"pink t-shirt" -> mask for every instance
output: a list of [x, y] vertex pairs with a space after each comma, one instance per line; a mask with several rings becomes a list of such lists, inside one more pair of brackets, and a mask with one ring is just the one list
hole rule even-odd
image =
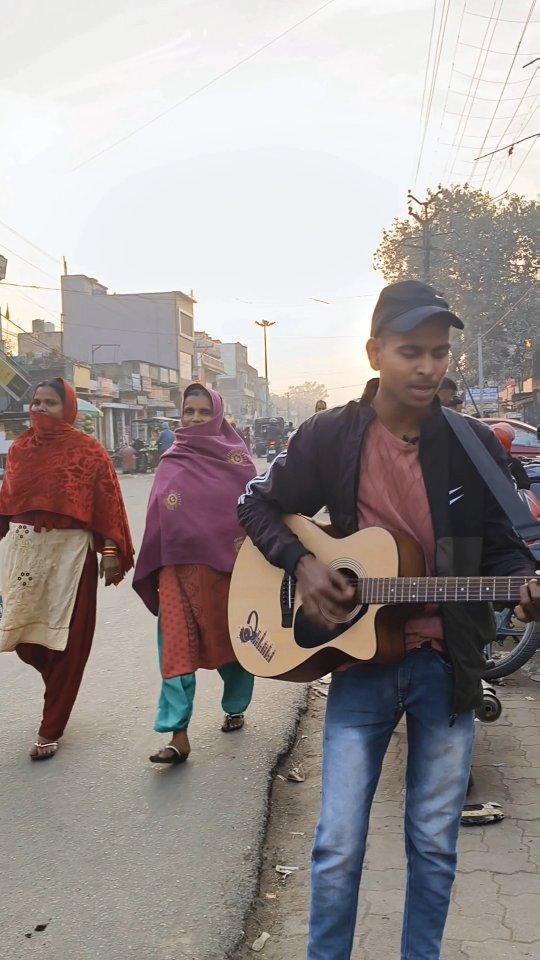
[[[391, 433], [379, 420], [375, 419], [368, 427], [362, 450], [362, 458], [357, 505], [359, 528], [379, 526], [391, 532], [406, 534], [417, 541], [423, 549], [427, 575], [435, 575], [435, 539], [429, 505], [419, 458], [418, 444], [407, 443]], [[443, 648], [443, 623], [436, 606], [432, 604], [410, 618], [405, 625], [405, 639], [407, 651], [430, 639], [435, 641], [435, 646]]]

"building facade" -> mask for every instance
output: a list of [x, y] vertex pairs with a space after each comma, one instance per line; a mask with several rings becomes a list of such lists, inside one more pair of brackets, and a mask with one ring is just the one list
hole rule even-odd
[[225, 374], [219, 377], [218, 388], [224, 398], [229, 416], [240, 426], [246, 425], [255, 419], [257, 407], [256, 392], [257, 371], [248, 362], [247, 347], [239, 342], [220, 344], [220, 354], [225, 366]]
[[83, 275], [66, 275], [61, 277], [63, 326], [62, 353], [88, 363], [107, 362], [119, 363], [136, 361], [178, 371], [179, 389], [184, 389], [193, 379], [194, 337], [194, 297], [178, 291], [152, 293], [110, 294], [105, 286], [94, 279]]
[[52, 353], [56, 353], [60, 354], [62, 350], [62, 336], [61, 331], [56, 329], [54, 323], [40, 319], [34, 319], [32, 322], [32, 333], [19, 333], [17, 337], [18, 345], [18, 355], [21, 357], [35, 357], [46, 356]]
[[226, 371], [225, 364], [221, 358], [220, 351], [221, 341], [215, 340], [204, 331], [195, 331], [194, 378], [207, 387], [218, 389], [218, 380]]

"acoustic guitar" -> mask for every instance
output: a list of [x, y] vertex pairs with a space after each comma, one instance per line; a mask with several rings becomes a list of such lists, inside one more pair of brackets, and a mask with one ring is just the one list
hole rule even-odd
[[303, 612], [301, 595], [295, 578], [270, 564], [248, 538], [241, 547], [232, 576], [229, 604], [229, 629], [235, 655], [245, 669], [256, 676], [304, 682], [318, 678], [348, 661], [371, 661], [388, 664], [399, 662], [404, 656], [404, 624], [413, 611], [413, 605], [476, 601], [519, 602], [520, 587], [530, 578], [522, 576], [498, 577], [426, 577], [423, 552], [416, 542], [404, 536], [395, 536], [381, 528], [368, 528], [339, 540], [313, 521], [301, 516], [285, 516], [284, 522], [317, 558], [356, 584], [355, 605], [345, 613], [342, 621], [331, 623], [326, 631], [311, 623]]

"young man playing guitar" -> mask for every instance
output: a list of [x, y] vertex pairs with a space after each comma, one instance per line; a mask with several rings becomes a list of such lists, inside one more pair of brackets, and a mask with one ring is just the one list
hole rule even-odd
[[[327, 504], [334, 529], [343, 537], [369, 525], [412, 536], [423, 548], [428, 575], [457, 576], [534, 575], [534, 563], [442, 415], [437, 393], [449, 360], [449, 329], [464, 326], [432, 288], [414, 280], [386, 286], [375, 308], [367, 351], [371, 367], [379, 372], [379, 380], [370, 382], [361, 401], [320, 413], [303, 424], [290, 441], [288, 452], [278, 457], [265, 477], [252, 480], [238, 510], [248, 535], [271, 563], [296, 576], [305, 614], [320, 627], [330, 627], [325, 617], [340, 619], [356, 593], [344, 577], [318, 561], [280, 519], [283, 514], [299, 513], [312, 516]], [[438, 960], [456, 866], [456, 847], [460, 817], [468, 781], [473, 743], [473, 710], [480, 696], [484, 646], [495, 635], [490, 604], [479, 602], [414, 608], [405, 626], [405, 657], [394, 666], [365, 662], [335, 672], [329, 692], [324, 742], [322, 807], [313, 851], [311, 916], [308, 960], [349, 960], [352, 950], [359, 890], [371, 805], [392, 731], [403, 714], [407, 717], [408, 748], [405, 836], [408, 867], [401, 960]], [[524, 621], [540, 619], [540, 588], [533, 578], [522, 590], [517, 615]], [[505, 459], [501, 446], [486, 425], [473, 420], [469, 423], [504, 471]]]

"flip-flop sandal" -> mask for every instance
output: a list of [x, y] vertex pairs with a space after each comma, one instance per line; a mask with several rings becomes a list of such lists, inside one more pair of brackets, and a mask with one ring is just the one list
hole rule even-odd
[[[56, 755], [58, 748], [58, 742], [42, 743], [35, 742], [34, 746], [39, 751], [36, 754], [30, 753], [30, 759], [34, 762], [52, 759]], [[54, 748], [51, 753], [41, 753], [40, 751], [48, 748]]]
[[502, 808], [498, 803], [492, 802], [487, 803], [467, 804], [464, 805], [461, 816], [461, 825], [466, 827], [473, 826], [483, 826], [501, 822], [505, 816]]
[[[188, 759], [189, 753], [183, 753], [173, 745], [169, 744], [157, 753], [149, 757], [150, 761], [157, 764], [177, 765], [183, 763]], [[166, 750], [173, 751], [173, 756], [169, 757], [164, 757], [160, 755]]]
[[242, 729], [245, 721], [244, 714], [235, 715], [227, 714], [225, 717], [224, 722], [221, 728], [223, 732], [228, 733], [235, 732]]

